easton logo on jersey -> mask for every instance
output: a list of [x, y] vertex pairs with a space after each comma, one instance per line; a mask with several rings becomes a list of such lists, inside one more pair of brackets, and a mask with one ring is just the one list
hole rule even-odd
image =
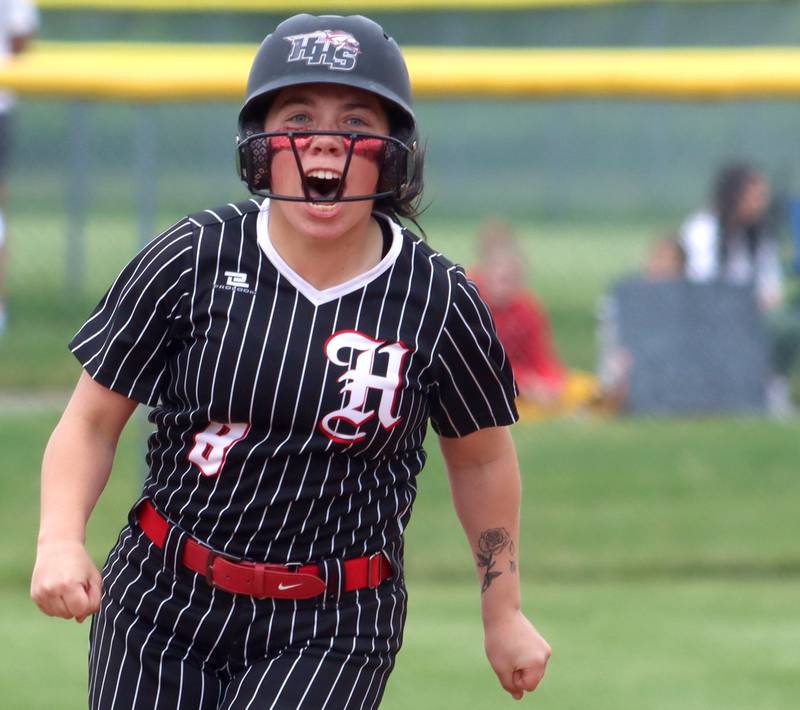
[[[357, 353], [354, 366], [339, 376], [337, 381], [343, 383], [340, 393], [346, 396], [346, 400], [341, 408], [327, 414], [320, 420], [319, 427], [326, 436], [337, 443], [351, 443], [363, 440], [368, 434], [357, 431], [360, 426], [377, 415], [380, 424], [387, 430], [397, 425], [402, 419], [393, 413], [396, 396], [401, 386], [406, 355], [411, 351], [404, 343], [376, 340], [357, 331], [348, 330], [335, 333], [325, 342], [324, 352], [332, 364], [342, 367], [349, 367], [349, 360], [340, 358], [343, 352]], [[367, 409], [367, 397], [371, 389], [379, 391], [380, 397], [377, 409]], [[375, 374], [375, 369], [386, 370], [384, 375]], [[341, 421], [347, 426], [341, 428]]]
[[323, 65], [332, 70], [349, 71], [355, 68], [357, 57], [360, 52], [359, 43], [353, 35], [347, 32], [336, 30], [320, 30], [312, 32], [285, 37], [291, 47], [287, 62], [303, 61], [310, 66]]

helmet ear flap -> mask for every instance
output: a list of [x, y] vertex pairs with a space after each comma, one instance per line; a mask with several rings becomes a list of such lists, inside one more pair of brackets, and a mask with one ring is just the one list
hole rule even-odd
[[381, 174], [377, 190], [380, 192], [393, 191], [397, 196], [402, 198], [413, 183], [416, 170], [417, 159], [416, 161], [417, 141], [413, 135], [410, 140], [404, 143], [405, 149], [392, 142], [387, 141], [385, 146]]
[[405, 160], [404, 173], [400, 188], [401, 196], [404, 196], [408, 189], [415, 181], [417, 166], [417, 158], [418, 142], [415, 134], [408, 144], [408, 150], [405, 155]]
[[269, 139], [262, 136], [254, 136], [255, 131], [247, 130], [247, 136], [242, 140], [237, 137], [237, 144], [236, 157], [237, 171], [242, 181], [246, 183], [251, 192], [262, 190], [268, 190], [270, 185], [270, 166], [271, 160]]

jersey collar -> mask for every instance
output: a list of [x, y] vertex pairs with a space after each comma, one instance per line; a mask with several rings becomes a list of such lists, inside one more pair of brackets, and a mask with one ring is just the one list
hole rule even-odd
[[374, 212], [374, 217], [387, 221], [392, 233], [392, 244], [386, 255], [371, 269], [343, 283], [321, 290], [316, 288], [304, 279], [288, 265], [276, 250], [270, 239], [268, 230], [269, 200], [265, 199], [262, 204], [258, 215], [256, 227], [258, 245], [279, 273], [300, 293], [310, 302], [316, 306], [333, 301], [362, 288], [388, 270], [396, 260], [402, 246], [402, 227], [382, 213]]

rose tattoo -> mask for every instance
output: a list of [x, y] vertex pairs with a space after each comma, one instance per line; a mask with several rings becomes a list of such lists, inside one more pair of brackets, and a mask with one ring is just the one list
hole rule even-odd
[[488, 529], [481, 533], [478, 543], [479, 552], [476, 554], [478, 567], [486, 570], [482, 583], [481, 590], [482, 593], [488, 589], [494, 579], [503, 573], [493, 570], [496, 564], [494, 557], [508, 547], [509, 547], [513, 555], [514, 546], [510, 536], [505, 528]]

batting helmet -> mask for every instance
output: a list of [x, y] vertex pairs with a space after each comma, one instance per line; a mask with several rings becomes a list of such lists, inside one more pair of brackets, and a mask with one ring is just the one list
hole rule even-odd
[[[239, 174], [251, 192], [276, 199], [308, 200], [308, 190], [304, 182], [305, 197], [289, 197], [272, 193], [270, 187], [271, 140], [278, 136], [264, 132], [263, 122], [271, 101], [277, 92], [287, 87], [318, 83], [334, 84], [361, 89], [377, 95], [385, 105], [390, 123], [390, 136], [385, 136], [380, 180], [374, 194], [342, 197], [342, 186], [333, 198], [324, 201], [399, 198], [407, 198], [416, 167], [417, 131], [408, 72], [398, 45], [377, 23], [363, 16], [344, 16], [299, 14], [284, 21], [263, 41], [254, 59], [248, 79], [246, 98], [238, 117], [237, 153]], [[304, 135], [299, 131], [279, 133], [284, 141], [288, 138], [296, 155], [295, 137]], [[350, 139], [350, 156], [360, 135], [375, 139], [374, 135], [341, 132]]]

